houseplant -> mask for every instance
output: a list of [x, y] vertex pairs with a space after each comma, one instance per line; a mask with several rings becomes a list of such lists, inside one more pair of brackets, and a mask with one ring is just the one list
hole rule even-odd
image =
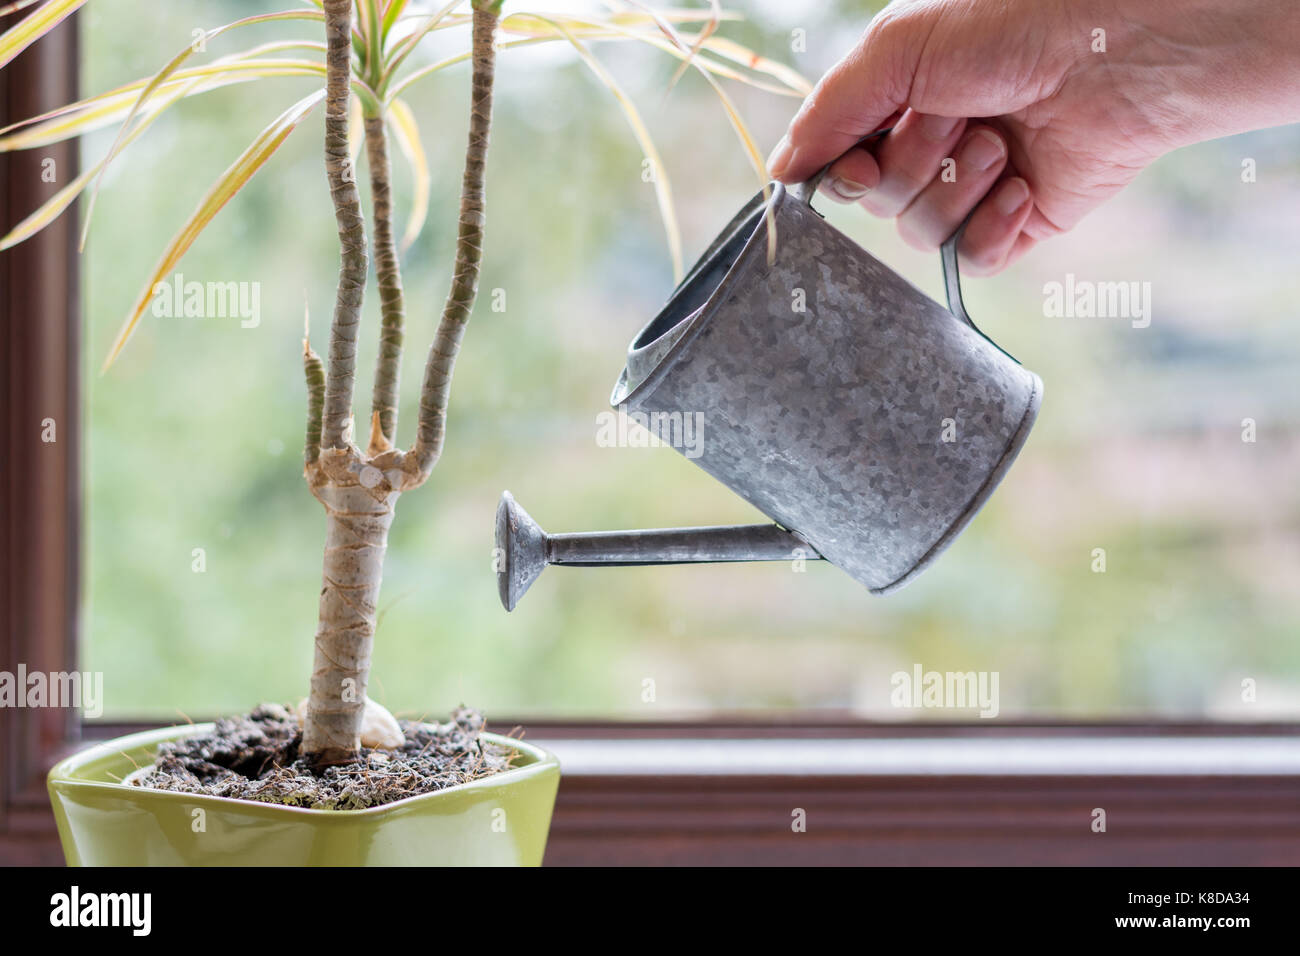
[[[301, 710], [301, 737], [284, 753], [314, 774], [369, 775], [376, 752], [400, 755], [408, 742], [395, 719], [366, 696], [384, 552], [397, 498], [425, 482], [442, 453], [451, 373], [477, 290], [484, 220], [484, 180], [498, 33], [514, 37], [500, 46], [566, 41], [615, 93], [650, 161], [662, 168], [634, 107], [587, 48], [592, 40], [636, 40], [660, 48], [700, 72], [717, 92], [762, 179], [762, 160], [716, 78], [734, 78], [780, 92], [802, 94], [804, 85], [788, 71], [714, 35], [723, 15], [719, 10], [653, 12], [635, 3], [600, 17], [502, 13], [500, 0], [471, 0], [420, 12], [407, 0], [312, 0], [305, 8], [249, 17], [202, 33], [152, 76], [0, 130], [0, 149], [32, 148], [121, 120], [120, 130], [107, 154], [0, 240], [0, 250], [28, 238], [88, 192], [87, 224], [103, 173], [116, 156], [178, 101], [227, 85], [288, 75], [323, 75], [326, 84], [279, 115], [223, 174], [166, 249], [111, 349], [106, 367], [125, 347], [155, 292], [201, 231], [319, 104], [325, 103], [325, 166], [340, 239], [340, 272], [325, 361], [304, 341], [303, 361], [309, 399], [304, 471], [309, 488], [326, 512], [326, 541], [311, 690]], [[559, 771], [553, 756], [523, 744], [511, 744], [521, 755], [514, 768], [447, 788], [349, 812], [314, 807], [253, 804], [206, 792], [170, 792], [114, 782], [168, 741], [182, 747], [213, 730], [206, 726], [139, 735], [92, 748], [53, 769], [49, 785], [70, 862], [440, 862], [539, 862]], [[397, 446], [397, 402], [405, 310], [390, 178], [388, 135], [403, 138], [409, 155], [420, 155], [414, 117], [400, 95], [410, 84], [467, 58], [472, 64], [471, 108], [451, 287], [424, 369], [415, 441], [404, 451]], [[354, 441], [352, 406], [356, 346], [370, 258], [353, 151], [365, 139], [374, 268], [380, 299], [380, 346], [364, 449]], [[308, 21], [324, 26], [327, 40], [266, 44], [195, 67], [190, 62], [223, 34], [276, 21]], [[0, 39], [0, 68], [88, 0], [19, 0], [3, 12], [34, 8]], [[468, 25], [472, 42], [467, 53], [400, 73], [426, 34]], [[443, 736], [469, 733], [478, 749], [508, 746], [468, 718], [443, 725]], [[655, 182], [678, 272], [680, 263], [667, 181], [661, 171]], [[131, 821], [125, 836], [111, 837], [101, 822], [108, 817]], [[424, 210], [419, 193], [406, 240], [418, 233]], [[310, 51], [321, 59], [285, 59], [289, 49]], [[698, 32], [683, 34], [675, 25], [695, 23]], [[514, 842], [497, 838], [502, 831], [520, 835]]]

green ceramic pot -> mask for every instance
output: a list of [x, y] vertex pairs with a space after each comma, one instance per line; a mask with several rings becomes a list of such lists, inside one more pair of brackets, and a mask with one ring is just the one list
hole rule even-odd
[[[347, 811], [316, 810], [133, 787], [116, 782], [138, 767], [150, 763], [160, 743], [212, 729], [208, 724], [161, 729], [129, 735], [93, 746], [57, 764], [48, 775], [48, 788], [66, 861], [73, 866], [159, 865], [328, 865], [541, 865], [560, 773], [557, 757], [543, 749], [515, 740], [508, 741], [523, 754], [515, 769], [469, 783], [367, 810]], [[489, 741], [506, 742], [496, 735], [484, 734]]]

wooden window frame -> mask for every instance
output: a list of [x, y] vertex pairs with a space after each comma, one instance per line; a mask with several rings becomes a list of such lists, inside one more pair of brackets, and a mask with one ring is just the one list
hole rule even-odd
[[[568, 759], [546, 858], [554, 864], [1296, 864], [1300, 859], [1300, 744], [1295, 724], [1122, 723], [872, 724], [842, 714], [646, 722], [527, 720], [528, 735]], [[80, 313], [75, 211], [0, 258], [0, 296], [6, 340], [5, 464], [0, 479], [5, 524], [0, 549], [0, 596], [6, 617], [0, 639], [0, 670], [72, 671], [77, 668], [81, 552]], [[90, 739], [101, 739], [149, 726], [142, 723], [82, 723], [73, 710], [0, 708], [0, 864], [61, 863], [43, 779], [54, 760]], [[0, 125], [76, 98], [79, 45], [75, 17], [0, 72]], [[75, 142], [40, 151], [0, 154], [0, 226], [6, 228], [31, 209], [44, 159], [54, 159], [64, 182], [78, 162]], [[41, 441], [41, 421], [56, 421], [57, 442]], [[1097, 807], [1107, 811], [1106, 833], [1091, 827]], [[793, 814], [805, 811], [807, 832], [794, 832]]]
[[[77, 656], [80, 543], [80, 313], [75, 212], [66, 215], [34, 238], [0, 255], [0, 299], [3, 308], [5, 345], [4, 465], [0, 467], [0, 497], [4, 508], [0, 550], [0, 603], [6, 617], [0, 639], [0, 668], [14, 673], [18, 663], [46, 672], [74, 670]], [[79, 715], [71, 710], [0, 708], [0, 859], [12, 863], [60, 862], [57, 846], [50, 843], [51, 818], [43, 778], [53, 758], [80, 736]], [[54, 108], [77, 97], [78, 34], [75, 17], [0, 70], [0, 126]], [[40, 150], [0, 153], [0, 227], [5, 231], [27, 214], [50, 188], [41, 182], [46, 160], [53, 160], [58, 183], [77, 175], [78, 151], [74, 140]], [[53, 418], [56, 441], [42, 442], [42, 421]], [[26, 12], [0, 20], [2, 30]]]

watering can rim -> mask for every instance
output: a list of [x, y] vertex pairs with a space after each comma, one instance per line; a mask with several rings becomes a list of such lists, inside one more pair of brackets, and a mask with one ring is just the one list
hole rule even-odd
[[[691, 341], [696, 338], [718, 310], [718, 305], [729, 291], [751, 270], [761, 223], [756, 225], [730, 268], [702, 305], [652, 340], [628, 352], [647, 350], [666, 336], [677, 333], [677, 338], [649, 371], [637, 381], [629, 382], [630, 372], [626, 362], [609, 398], [611, 406], [634, 405], [638, 399], [651, 392], [675, 364]], [[738, 228], [753, 215], [761, 211], [763, 219], [769, 214], [775, 215], [779, 204], [790, 195], [790, 189], [778, 182], [771, 187], [772, 195], [767, 203], [759, 202], [764, 191], [757, 193], [725, 228], [713, 245], [701, 256], [700, 263], [687, 274], [675, 290], [669, 302], [695, 277], [699, 265], [710, 259], [733, 236], [732, 229]], [[632, 341], [636, 343], [661, 318], [663, 309], [639, 330]], [[801, 197], [794, 201], [811, 206]]]

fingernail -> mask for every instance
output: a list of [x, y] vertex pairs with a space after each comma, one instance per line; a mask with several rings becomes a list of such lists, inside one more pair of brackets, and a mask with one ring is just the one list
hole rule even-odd
[[991, 131], [982, 128], [975, 131], [963, 148], [960, 157], [962, 165], [976, 171], [986, 171], [1005, 156], [1005, 145], [1002, 139]]
[[767, 162], [769, 172], [773, 178], [778, 178], [790, 164], [795, 151], [792, 146], [787, 135], [783, 137], [772, 152]]
[[1022, 179], [1013, 178], [1006, 181], [999, 189], [994, 199], [996, 209], [1001, 215], [1009, 217], [1020, 209], [1029, 198], [1029, 191], [1027, 185]]
[[829, 186], [841, 197], [848, 200], [855, 200], [862, 197], [869, 191], [870, 187], [856, 182], [838, 177], [833, 177]]
[[948, 138], [961, 120], [957, 118], [946, 117], [935, 115], [923, 115], [920, 125], [922, 132], [930, 139], [934, 141], [942, 141]]

